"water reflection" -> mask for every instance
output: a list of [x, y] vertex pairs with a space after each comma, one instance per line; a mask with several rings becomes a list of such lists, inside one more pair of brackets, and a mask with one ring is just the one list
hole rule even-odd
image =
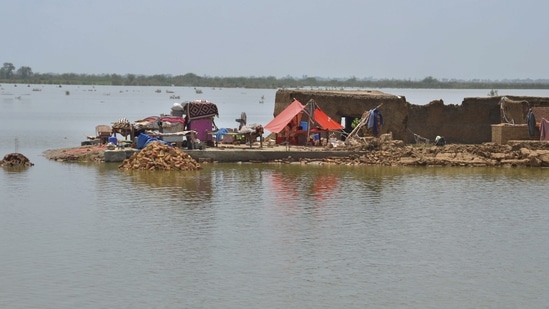
[[211, 200], [213, 195], [212, 178], [209, 171], [196, 170], [198, 171], [120, 171], [122, 176], [121, 180], [131, 183], [136, 189], [144, 193], [153, 195], [156, 198], [160, 198], [163, 200], [169, 199], [175, 201], [184, 201], [190, 203], [206, 203]]
[[[89, 92], [88, 88], [44, 86], [44, 91], [33, 95], [32, 106], [0, 101], [0, 118], [10, 130], [0, 137], [0, 148], [13, 150], [15, 134], [20, 139], [20, 152], [29, 157], [36, 166], [19, 171], [0, 170], [0, 241], [3, 249], [0, 261], [0, 308], [168, 307], [173, 308], [288, 308], [387, 308], [502, 307], [543, 308], [549, 301], [546, 293], [549, 250], [544, 244], [548, 236], [549, 211], [545, 204], [549, 169], [507, 168], [425, 168], [314, 166], [267, 164], [211, 164], [196, 172], [127, 172], [119, 170], [116, 164], [66, 164], [50, 161], [40, 156], [45, 149], [75, 146], [96, 125], [124, 117], [132, 119], [160, 112], [155, 87], [141, 88], [121, 93], [118, 87], [97, 87], [98, 92]], [[210, 99], [223, 101], [223, 117], [230, 126], [243, 109], [241, 90], [213, 90]], [[246, 90], [253, 100], [245, 109], [254, 123], [273, 116], [256, 101], [261, 94]], [[47, 125], [62, 122], [63, 127]]]
[[[52, 276], [60, 279], [55, 287], [40, 294], [36, 301], [49, 302], [59, 286], [84, 302], [90, 296], [112, 291], [126, 303], [136, 301], [128, 291], [147, 286], [149, 301], [172, 306], [194, 307], [199, 301], [179, 298], [183, 289], [213, 307], [254, 307], [252, 303], [267, 307], [288, 307], [287, 297], [300, 298], [297, 306], [356, 307], [368, 303], [381, 307], [398, 307], [416, 295], [471, 294], [471, 281], [474, 288], [500, 285], [521, 295], [533, 286], [543, 286], [546, 269], [542, 265], [548, 249], [539, 245], [547, 235], [548, 213], [541, 203], [548, 170], [515, 169], [421, 168], [319, 166], [261, 164], [207, 164], [196, 172], [122, 171], [114, 164], [75, 165], [40, 161], [35, 167], [22, 171], [0, 171], [2, 198], [11, 191], [37, 196], [24, 202], [30, 207], [8, 207], [10, 203], [22, 200], [13, 194], [0, 209], [0, 222], [7, 232], [2, 239], [15, 252], [5, 265], [14, 281], [1, 287], [19, 299], [31, 276], [37, 283], [31, 292], [41, 291]], [[35, 267], [47, 263], [69, 267], [48, 269]], [[48, 190], [40, 194], [31, 189], [38, 185]], [[45, 196], [53, 202], [35, 206]], [[234, 304], [223, 302], [238, 294]], [[539, 205], [527, 204], [531, 195]]]
[[15, 197], [22, 192], [25, 192], [30, 189], [28, 180], [29, 174], [31, 167], [19, 167], [8, 166], [4, 167], [0, 167], [1, 173], [0, 180], [1, 186], [0, 186], [2, 194], [0, 195], [4, 198], [8, 198]]

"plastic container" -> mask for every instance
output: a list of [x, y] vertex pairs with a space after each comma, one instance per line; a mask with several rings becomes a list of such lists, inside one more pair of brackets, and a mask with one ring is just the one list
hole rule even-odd
[[302, 126], [302, 130], [307, 131], [308, 127], [308, 123], [307, 121], [303, 121], [301, 122], [300, 123], [301, 128]]
[[112, 136], [108, 138], [108, 142], [113, 144], [116, 145], [117, 145], [118, 140], [117, 139], [115, 136]]

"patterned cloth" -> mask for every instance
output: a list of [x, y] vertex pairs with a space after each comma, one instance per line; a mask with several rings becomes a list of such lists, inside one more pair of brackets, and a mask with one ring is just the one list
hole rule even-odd
[[188, 102], [183, 107], [189, 120], [219, 116], [217, 107], [214, 103], [204, 100], [198, 100], [194, 101]]

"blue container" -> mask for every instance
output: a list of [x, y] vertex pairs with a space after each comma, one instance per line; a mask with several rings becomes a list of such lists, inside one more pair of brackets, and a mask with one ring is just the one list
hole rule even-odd
[[303, 128], [301, 129], [306, 131], [308, 128], [308, 123], [307, 121], [304, 121], [300, 122], [300, 124], [301, 127]]
[[114, 136], [112, 136], [108, 138], [108, 142], [111, 143], [115, 145], [117, 145], [117, 138]]
[[141, 133], [140, 134], [137, 138], [137, 148], [139, 149], [143, 149], [146, 145], [149, 140], [150, 140], [150, 136], [146, 135], [148, 134]]

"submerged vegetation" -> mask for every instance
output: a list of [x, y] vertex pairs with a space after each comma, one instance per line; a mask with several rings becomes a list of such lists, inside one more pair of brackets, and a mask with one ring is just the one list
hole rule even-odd
[[328, 78], [304, 76], [300, 78], [290, 77], [277, 78], [273, 76], [259, 77], [223, 77], [199, 76], [193, 73], [178, 75], [159, 74], [150, 76], [133, 74], [122, 75], [118, 74], [87, 74], [65, 73], [61, 74], [53, 73], [33, 73], [31, 67], [23, 66], [16, 70], [15, 66], [11, 63], [4, 63], [0, 70], [0, 83], [49, 84], [102, 85], [147, 86], [171, 86], [235, 88], [239, 87], [246, 88], [276, 89], [285, 88], [304, 88], [308, 87], [321, 88], [406, 88], [451, 89], [549, 89], [549, 80], [534, 80], [530, 79], [494, 81], [488, 80], [439, 80], [433, 77], [429, 76], [421, 80], [383, 79], [375, 79], [371, 78], [361, 79], [355, 77], [345, 78]]

